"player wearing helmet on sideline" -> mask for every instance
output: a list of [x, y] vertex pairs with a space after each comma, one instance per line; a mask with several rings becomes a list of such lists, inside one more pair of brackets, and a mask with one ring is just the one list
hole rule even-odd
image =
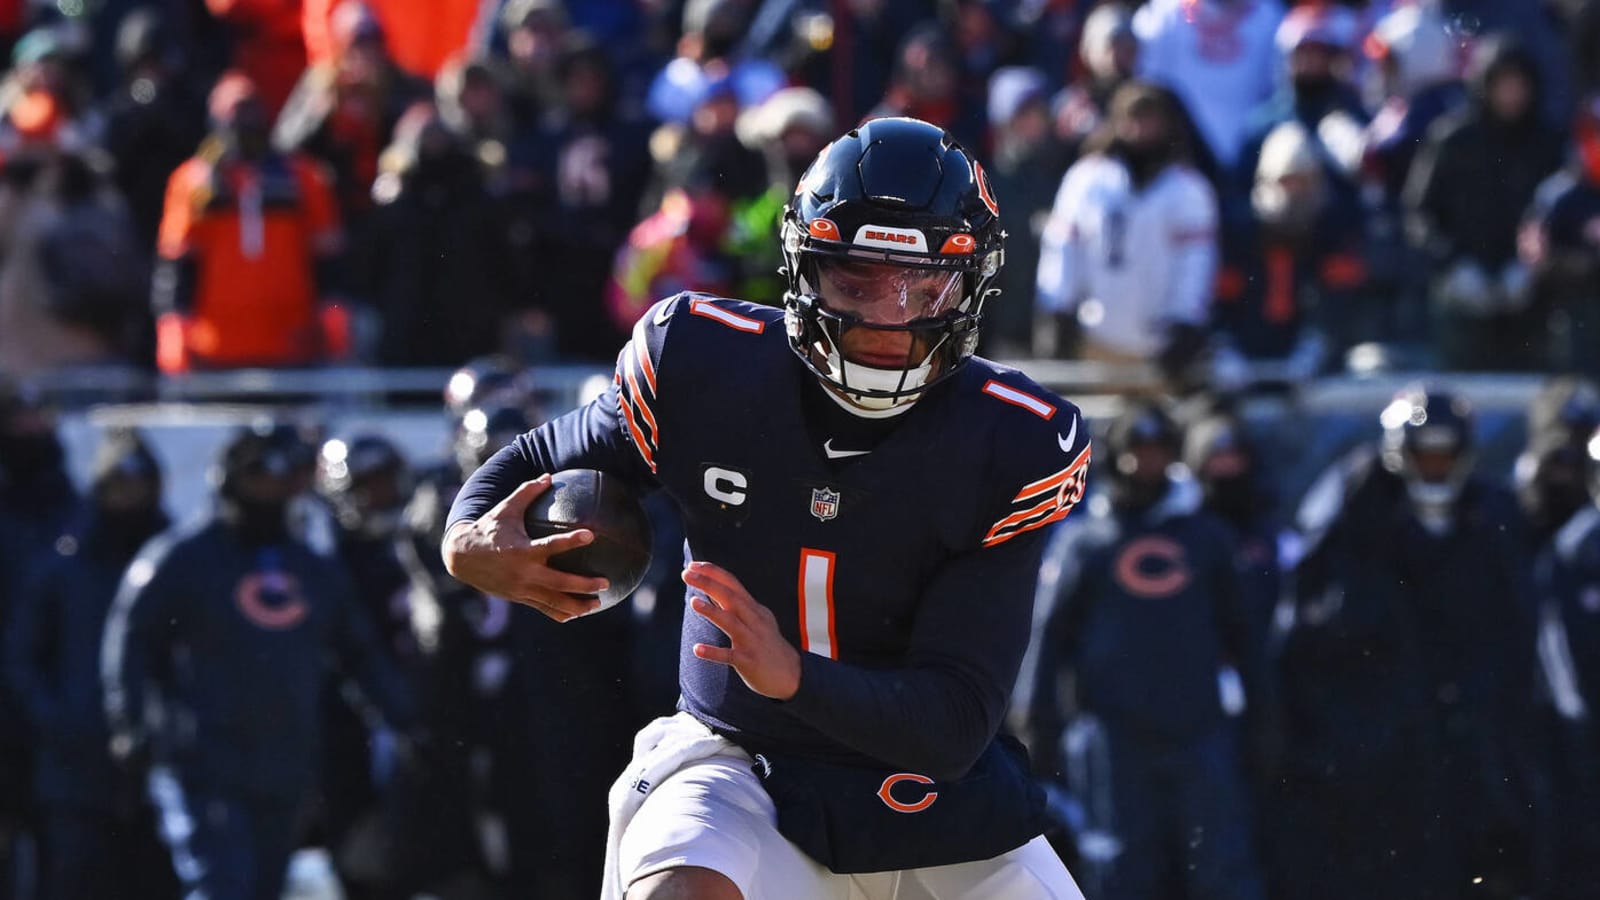
[[1075, 407], [1017, 372], [973, 356], [983, 309], [1004, 257], [998, 211], [981, 165], [944, 130], [916, 119], [873, 119], [831, 143], [804, 174], [781, 225], [787, 282], [782, 309], [692, 293], [668, 298], [646, 311], [619, 357], [613, 387], [595, 402], [517, 438], [475, 473], [456, 500], [442, 551], [455, 577], [566, 621], [596, 608], [568, 594], [596, 591], [600, 581], [551, 569], [549, 556], [588, 541], [586, 530], [529, 541], [522, 513], [558, 469], [597, 467], [641, 489], [663, 489], [684, 516], [688, 605], [682, 633], [679, 712], [640, 731], [633, 761], [613, 787], [604, 896], [634, 898], [938, 897], [1079, 898], [1082, 894], [1042, 836], [1042, 802], [1016, 741], [996, 734], [1029, 637], [1033, 587], [1047, 526], [1065, 517], [1082, 496], [1089, 459], [1089, 430]]

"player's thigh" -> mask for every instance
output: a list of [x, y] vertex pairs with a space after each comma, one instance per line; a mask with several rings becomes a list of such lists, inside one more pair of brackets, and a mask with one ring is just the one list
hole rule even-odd
[[1059, 856], [1041, 835], [1023, 846], [991, 859], [914, 870], [901, 880], [893, 897], [875, 897], [871, 900], [985, 900], [989, 898], [1005, 898], [1009, 900], [1084, 900], [1084, 896]]
[[826, 871], [778, 834], [774, 805], [750, 769], [750, 762], [739, 756], [726, 754], [691, 763], [654, 786], [624, 830], [618, 851], [619, 875], [624, 885], [647, 887], [645, 878], [675, 869], [701, 869], [721, 874], [736, 887], [744, 900], [847, 900], [849, 880]]

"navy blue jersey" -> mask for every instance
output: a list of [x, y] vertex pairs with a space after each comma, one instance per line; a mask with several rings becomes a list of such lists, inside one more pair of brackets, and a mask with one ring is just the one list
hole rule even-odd
[[787, 345], [782, 310], [688, 293], [660, 302], [640, 320], [619, 358], [613, 388], [594, 402], [520, 437], [474, 474], [455, 502], [450, 524], [480, 516], [521, 483], [548, 471], [595, 467], [667, 493], [683, 515], [688, 557], [724, 566], [775, 614], [785, 636], [804, 652], [799, 692], [783, 703], [750, 692], [732, 669], [694, 657], [694, 643], [727, 646], [726, 637], [699, 614], [686, 613], [680, 649], [680, 707], [748, 746], [775, 746], [833, 761], [888, 763], [942, 779], [961, 775], [993, 739], [1029, 637], [1033, 589], [1046, 526], [1065, 517], [1082, 496], [1090, 456], [1088, 430], [1075, 407], [1010, 369], [976, 358], [875, 432], [864, 419], [808, 414], [807, 393], [821, 390]]

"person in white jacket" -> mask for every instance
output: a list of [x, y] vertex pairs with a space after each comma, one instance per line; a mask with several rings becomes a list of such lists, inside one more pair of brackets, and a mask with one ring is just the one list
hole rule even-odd
[[1211, 185], [1187, 162], [1189, 153], [1180, 125], [1182, 112], [1173, 93], [1148, 83], [1131, 82], [1112, 97], [1107, 125], [1088, 145], [1090, 151], [1065, 174], [1045, 228], [1037, 283], [1039, 311], [1081, 337], [1079, 351], [1082, 358], [1110, 362], [1157, 361], [1168, 373], [1183, 370], [1202, 347], [1218, 263], [1216, 195]]

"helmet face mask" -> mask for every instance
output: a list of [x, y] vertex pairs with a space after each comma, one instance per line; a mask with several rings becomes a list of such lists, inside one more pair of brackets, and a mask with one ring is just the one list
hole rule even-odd
[[786, 329], [792, 350], [818, 379], [861, 415], [891, 415], [904, 410], [926, 390], [953, 374], [975, 352], [982, 307], [1003, 261], [1003, 237], [989, 185], [981, 167], [941, 128], [913, 119], [877, 119], [827, 146], [806, 172], [784, 217], [781, 234], [788, 287], [785, 295]]
[[1424, 525], [1436, 530], [1447, 526], [1454, 513], [1455, 504], [1474, 467], [1473, 420], [1471, 409], [1464, 401], [1446, 393], [1429, 393], [1417, 386], [1401, 391], [1379, 417], [1384, 429], [1382, 456], [1384, 466], [1402, 479], [1414, 508]]

